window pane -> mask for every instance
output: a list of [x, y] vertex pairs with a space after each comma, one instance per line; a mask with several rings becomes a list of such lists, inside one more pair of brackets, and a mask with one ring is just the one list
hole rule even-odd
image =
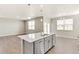
[[65, 30], [73, 30], [73, 26], [71, 25], [65, 25]]
[[57, 20], [57, 30], [73, 30], [73, 19], [66, 19], [64, 20]]
[[63, 25], [64, 24], [63, 20], [57, 20], [57, 25]]
[[31, 23], [34, 27], [35, 22], [33, 21]]
[[28, 29], [34, 30], [35, 28], [35, 21], [34, 20], [32, 21], [28, 21]]
[[67, 19], [63, 21], [65, 22], [63, 23], [68, 24], [73, 24], [73, 20], [71, 19]]
[[57, 30], [63, 30], [63, 25], [57, 25]]

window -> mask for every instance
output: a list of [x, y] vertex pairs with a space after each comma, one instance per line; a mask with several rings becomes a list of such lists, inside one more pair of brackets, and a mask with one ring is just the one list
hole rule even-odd
[[73, 19], [66, 19], [64, 20], [57, 20], [57, 30], [73, 30]]
[[34, 30], [35, 28], [35, 21], [33, 19], [32, 21], [28, 21], [28, 29], [30, 30]]
[[57, 30], [63, 30], [64, 28], [63, 29], [64, 24], [63, 20], [57, 20]]

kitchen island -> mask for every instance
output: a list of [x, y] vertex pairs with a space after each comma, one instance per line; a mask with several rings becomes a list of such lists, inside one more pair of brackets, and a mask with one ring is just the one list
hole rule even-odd
[[54, 45], [53, 43], [54, 41], [52, 40], [55, 40], [55, 34], [43, 34], [42, 36], [42, 33], [31, 33], [33, 34], [23, 35], [18, 36], [21, 40], [21, 45], [22, 53], [25, 54], [44, 54], [48, 52]]

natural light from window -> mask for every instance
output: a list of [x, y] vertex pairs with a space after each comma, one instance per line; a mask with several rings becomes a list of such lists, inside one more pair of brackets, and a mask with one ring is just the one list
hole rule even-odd
[[73, 19], [65, 19], [63, 20], [57, 20], [57, 30], [73, 30]]
[[49, 34], [50, 34], [50, 24], [45, 22], [44, 25], [44, 33]]
[[28, 21], [28, 30], [34, 30], [35, 28], [35, 21], [33, 19], [32, 21]]

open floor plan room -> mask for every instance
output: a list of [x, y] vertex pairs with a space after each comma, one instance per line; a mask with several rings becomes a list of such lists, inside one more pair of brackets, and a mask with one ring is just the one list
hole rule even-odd
[[79, 54], [79, 4], [0, 4], [0, 54]]

